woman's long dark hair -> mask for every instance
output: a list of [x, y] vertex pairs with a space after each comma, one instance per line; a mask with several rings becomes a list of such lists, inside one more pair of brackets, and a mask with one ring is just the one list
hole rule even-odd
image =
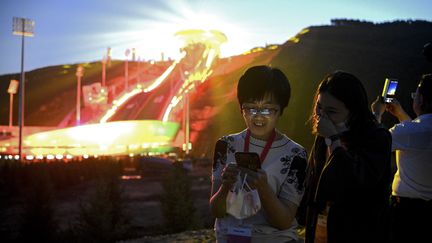
[[360, 80], [352, 74], [342, 71], [337, 71], [327, 75], [321, 82], [316, 92], [314, 99], [314, 108], [312, 112], [312, 121], [315, 125], [317, 117], [315, 113], [317, 100], [320, 93], [327, 92], [345, 104], [350, 113], [347, 124], [351, 131], [356, 131], [361, 130], [361, 128], [372, 124], [376, 124], [376, 120], [369, 108], [368, 100], [366, 91]]
[[[355, 136], [362, 133], [363, 128], [369, 128], [377, 125], [376, 119], [369, 109], [368, 101], [366, 92], [360, 80], [352, 74], [341, 71], [336, 71], [336, 72], [326, 75], [317, 88], [314, 98], [314, 105], [311, 118], [313, 127], [313, 129], [316, 129], [317, 119], [316, 110], [318, 95], [324, 92], [327, 92], [343, 103], [350, 112], [347, 124], [350, 130], [351, 136]], [[306, 205], [314, 200], [315, 192], [310, 189], [313, 188], [317, 185], [319, 177], [316, 173], [320, 173], [325, 165], [327, 147], [324, 141], [324, 138], [316, 135], [308, 161], [306, 184], [306, 191], [299, 210], [305, 211]], [[315, 214], [313, 213], [308, 213], [308, 217]], [[307, 213], [302, 212], [298, 215], [305, 214]]]

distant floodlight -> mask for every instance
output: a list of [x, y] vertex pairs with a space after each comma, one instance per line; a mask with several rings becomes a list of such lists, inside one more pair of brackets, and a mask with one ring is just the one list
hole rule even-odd
[[9, 116], [9, 127], [12, 127], [13, 119], [13, 95], [17, 93], [18, 88], [19, 84], [19, 81], [15, 80], [11, 80], [7, 91], [10, 95], [10, 99]]
[[80, 125], [81, 116], [80, 112], [81, 104], [81, 79], [84, 74], [84, 69], [82, 65], [78, 65], [76, 72], [77, 82], [77, 87], [76, 106], [76, 125]]
[[127, 92], [128, 88], [128, 57], [130, 53], [130, 49], [126, 49], [125, 54], [126, 57], [125, 62], [125, 82], [124, 91]]
[[17, 17], [13, 17], [13, 35], [19, 35], [22, 37], [21, 52], [21, 81], [20, 79], [21, 85], [21, 90], [19, 94], [19, 152], [19, 158], [22, 159], [23, 157], [23, 148], [22, 141], [24, 122], [24, 108], [25, 86], [24, 60], [24, 45], [25, 35], [30, 37], [34, 36], [33, 32], [35, 23], [33, 20], [22, 18]]
[[20, 35], [24, 36], [33, 37], [34, 35], [33, 31], [34, 29], [35, 22], [33, 20], [22, 18], [17, 17], [13, 17], [13, 34], [16, 35]]

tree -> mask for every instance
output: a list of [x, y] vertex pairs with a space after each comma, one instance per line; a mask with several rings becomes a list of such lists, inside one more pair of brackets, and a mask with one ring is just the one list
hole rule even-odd
[[58, 225], [55, 219], [55, 214], [53, 196], [53, 189], [48, 172], [43, 168], [39, 168], [39, 170], [35, 170], [31, 175], [30, 181], [31, 183], [28, 188], [21, 218], [21, 222], [19, 230], [19, 240], [25, 242], [53, 242], [57, 236], [58, 229]]
[[171, 173], [167, 176], [163, 182], [163, 186], [164, 192], [161, 197], [162, 210], [164, 218], [166, 230], [169, 232], [179, 232], [200, 227], [193, 202], [191, 195], [191, 181], [180, 163], [176, 163], [172, 169]]
[[103, 178], [98, 181], [98, 185], [93, 195], [89, 199], [87, 203], [80, 203], [80, 213], [78, 218], [78, 222], [74, 229], [74, 233], [80, 242], [114, 242], [126, 237], [130, 233], [131, 227], [130, 223], [131, 219], [127, 212], [126, 201], [119, 183], [117, 176], [112, 175], [107, 178]]

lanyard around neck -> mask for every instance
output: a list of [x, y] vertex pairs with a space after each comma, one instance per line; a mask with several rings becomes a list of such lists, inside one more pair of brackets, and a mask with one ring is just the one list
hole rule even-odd
[[[274, 140], [276, 136], [276, 133], [274, 129], [273, 131], [266, 143], [265, 146], [260, 155], [260, 159], [261, 163], [263, 163], [269, 151]], [[244, 152], [249, 152], [249, 148], [251, 133], [249, 129], [248, 129], [246, 133], [245, 141], [244, 146]]]

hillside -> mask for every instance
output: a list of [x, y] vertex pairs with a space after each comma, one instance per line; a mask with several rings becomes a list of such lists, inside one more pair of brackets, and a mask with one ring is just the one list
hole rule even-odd
[[[292, 88], [292, 95], [290, 103], [279, 123], [279, 129], [310, 150], [313, 141], [308, 120], [311, 113], [313, 95], [318, 84], [326, 74], [335, 70], [345, 70], [358, 76], [365, 86], [368, 93], [368, 97], [371, 103], [380, 94], [386, 77], [394, 77], [400, 79], [397, 96], [404, 108], [412, 114], [410, 92], [414, 92], [422, 73], [432, 73], [432, 63], [428, 63], [421, 52], [425, 43], [432, 41], [432, 22], [401, 22], [361, 25], [319, 26], [309, 27], [307, 33], [300, 34], [282, 45], [277, 55], [268, 63], [274, 67], [279, 67], [289, 78]], [[230, 100], [224, 100], [222, 110], [213, 117], [209, 123], [205, 134], [197, 142], [202, 150], [196, 151], [198, 156], [206, 155], [211, 158], [213, 146], [216, 139], [226, 134], [238, 131], [244, 127], [235, 97]], [[228, 93], [236, 89], [236, 83], [241, 74], [247, 67], [225, 76], [212, 77], [212, 88], [219, 86], [220, 93]], [[209, 90], [206, 97], [207, 100], [218, 100], [215, 91]], [[396, 121], [384, 115], [383, 121], [387, 127], [391, 125]], [[208, 143], [213, 145], [201, 146]]]
[[[333, 22], [332, 26], [313, 26], [306, 29], [293, 38], [274, 50], [265, 49], [259, 52], [219, 60], [216, 65], [214, 74], [205, 83], [198, 87], [194, 97], [195, 102], [191, 105], [191, 133], [194, 143], [193, 153], [195, 157], [212, 158], [214, 144], [219, 137], [242, 130], [244, 126], [237, 102], [235, 90], [238, 79], [247, 68], [254, 65], [268, 64], [281, 68], [290, 80], [292, 88], [292, 98], [278, 126], [280, 130], [309, 149], [312, 142], [310, 126], [307, 122], [311, 112], [313, 92], [324, 75], [335, 70], [344, 70], [353, 73], [363, 81], [371, 101], [380, 93], [385, 77], [394, 77], [399, 79], [398, 98], [406, 109], [412, 113], [409, 95], [414, 90], [422, 73], [432, 72], [432, 64], [427, 62], [420, 52], [425, 43], [432, 41], [432, 23], [423, 21], [413, 21], [376, 24], [342, 20]], [[26, 72], [26, 125], [56, 125], [74, 108], [76, 83], [75, 73], [76, 65], [62, 65]], [[101, 64], [96, 62], [88, 64], [83, 81], [84, 84], [100, 81]], [[19, 79], [19, 74], [0, 76], [0, 104], [9, 104], [8, 96], [5, 92], [11, 78]], [[107, 71], [107, 80], [123, 76], [123, 62], [117, 61]], [[0, 124], [8, 125], [9, 105], [1, 105], [0, 110]], [[160, 73], [167, 64], [162, 62], [154, 73]], [[390, 125], [395, 121], [384, 116], [385, 125]], [[17, 109], [15, 109], [14, 119], [16, 125]], [[15, 108], [19, 104], [15, 98]]]
[[[75, 74], [78, 64], [71, 64], [69, 65], [60, 65], [37, 69], [26, 73], [25, 114], [25, 125], [36, 126], [57, 126], [76, 106], [76, 90], [77, 80]], [[9, 94], [5, 93], [11, 79], [20, 80], [20, 73], [0, 76], [0, 89], [2, 92], [0, 95], [0, 104], [8, 104], [0, 106], [0, 125], [8, 125], [9, 119]], [[95, 82], [101, 82], [102, 65], [101, 62], [82, 63], [85, 69], [84, 74], [81, 81], [83, 86], [91, 84]], [[106, 75], [107, 85], [124, 77], [124, 61], [114, 61], [107, 68]], [[159, 76], [168, 66], [169, 62], [158, 62], [153, 65], [148, 63], [142, 63], [140, 69], [145, 70], [152, 70], [147, 72], [145, 71], [145, 75], [152, 77]], [[13, 124], [17, 124], [18, 118], [18, 95], [14, 95], [14, 105]], [[134, 72], [137, 68], [137, 62], [129, 62], [129, 72]]]

